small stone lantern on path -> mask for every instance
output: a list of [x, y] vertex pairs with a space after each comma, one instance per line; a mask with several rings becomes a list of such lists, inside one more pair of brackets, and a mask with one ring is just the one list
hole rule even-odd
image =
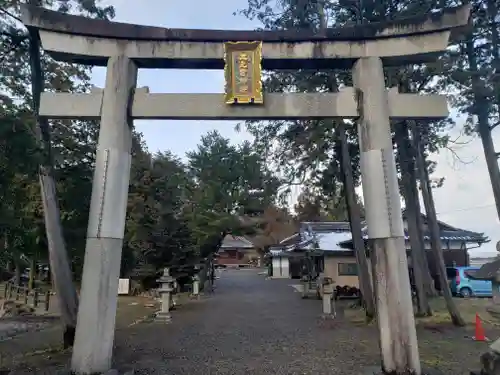
[[171, 322], [170, 310], [171, 302], [171, 294], [173, 290], [173, 285], [175, 280], [170, 274], [169, 268], [164, 268], [162, 277], [157, 280], [160, 284], [158, 291], [160, 295], [161, 306], [160, 310], [156, 315], [156, 320], [166, 322]]

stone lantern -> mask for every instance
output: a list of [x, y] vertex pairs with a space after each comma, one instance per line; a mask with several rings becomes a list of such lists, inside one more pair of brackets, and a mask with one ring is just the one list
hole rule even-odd
[[173, 285], [175, 280], [170, 274], [169, 268], [164, 268], [162, 277], [156, 281], [160, 282], [160, 287], [158, 291], [160, 295], [161, 306], [160, 310], [156, 315], [156, 320], [167, 322], [171, 321], [170, 311], [171, 303], [171, 294], [173, 290]]

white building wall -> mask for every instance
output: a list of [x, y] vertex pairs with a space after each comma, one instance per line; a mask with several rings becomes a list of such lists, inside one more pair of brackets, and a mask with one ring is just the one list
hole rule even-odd
[[290, 277], [289, 266], [289, 261], [288, 257], [273, 257], [272, 260], [273, 276], [271, 277], [276, 278], [288, 278]]
[[[443, 250], [453, 250], [462, 249], [463, 247], [463, 241], [441, 241], [441, 246]], [[432, 247], [430, 241], [424, 240], [424, 248], [428, 250], [432, 249]], [[410, 251], [411, 247], [409, 241], [406, 241], [406, 249]]]

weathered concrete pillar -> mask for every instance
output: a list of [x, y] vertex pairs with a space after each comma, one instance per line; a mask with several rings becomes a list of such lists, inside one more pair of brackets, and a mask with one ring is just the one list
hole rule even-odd
[[132, 121], [129, 116], [129, 109], [137, 77], [137, 68], [131, 60], [124, 56], [116, 56], [109, 59], [102, 106], [100, 131], [97, 149], [87, 236], [86, 249], [77, 326], [71, 368], [77, 374], [92, 374], [110, 370], [114, 337], [118, 286], [127, 204], [130, 174]]
[[356, 88], [361, 115], [358, 126], [358, 132], [360, 147], [363, 193], [369, 237], [372, 241], [375, 289], [382, 359], [382, 370], [391, 374], [405, 374], [409, 373], [420, 375], [421, 371], [411, 296], [409, 276], [406, 256], [400, 198], [389, 118], [388, 94], [385, 85], [382, 61], [378, 57], [361, 58], [355, 63], [353, 71], [353, 83]]

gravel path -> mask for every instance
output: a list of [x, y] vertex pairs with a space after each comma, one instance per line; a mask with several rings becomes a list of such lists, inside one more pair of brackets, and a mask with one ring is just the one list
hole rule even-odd
[[[291, 280], [267, 280], [255, 270], [228, 270], [222, 272], [215, 293], [204, 297], [200, 300], [182, 306], [172, 313], [172, 324], [144, 323], [118, 329], [116, 333], [114, 357], [115, 367], [124, 370], [134, 369], [136, 374], [161, 375], [262, 375], [266, 374], [281, 375], [332, 375], [336, 374], [357, 375], [362, 373], [366, 366], [378, 366], [380, 362], [376, 325], [357, 324], [351, 321], [326, 321], [321, 318], [321, 303], [317, 300], [303, 300], [290, 284], [297, 284]], [[464, 336], [471, 334], [470, 329], [456, 329], [446, 325], [441, 325], [435, 329], [419, 326], [418, 331], [421, 360], [424, 366], [438, 367], [446, 374], [468, 374], [468, 368], [477, 368], [479, 355], [487, 348], [487, 344], [475, 342]], [[33, 358], [16, 368], [15, 374], [54, 374], [68, 363], [69, 354], [51, 355], [47, 357]], [[3, 349], [0, 342], [0, 353], [14, 349], [13, 342]]]
[[[167, 327], [157, 323], [137, 326], [130, 334], [127, 344], [118, 344], [115, 352], [118, 365], [133, 362], [138, 374], [201, 374], [248, 374], [356, 374], [363, 364], [378, 365], [378, 344], [375, 329], [350, 325], [336, 328], [333, 322], [323, 321], [320, 317], [321, 302], [316, 300], [302, 300], [290, 285], [292, 280], [266, 280], [254, 270], [228, 270], [222, 272], [215, 294], [197, 303], [192, 304], [173, 314], [173, 323]], [[363, 354], [355, 352], [364, 346]]]

